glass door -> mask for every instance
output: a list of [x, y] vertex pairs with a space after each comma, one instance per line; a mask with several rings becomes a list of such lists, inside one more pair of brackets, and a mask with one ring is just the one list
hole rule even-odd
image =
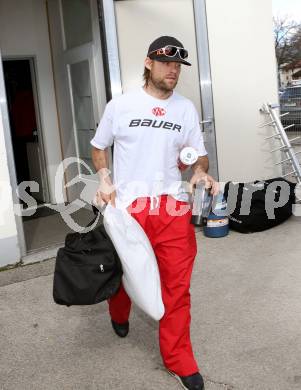
[[[69, 55], [68, 66], [69, 86], [70, 96], [72, 104], [72, 110], [73, 126], [76, 150], [76, 155], [80, 160], [84, 162], [93, 170], [93, 167], [91, 157], [91, 149], [90, 140], [94, 137], [97, 120], [95, 114], [95, 110], [92, 103], [95, 101], [92, 90], [92, 86], [95, 82], [93, 79], [93, 67], [91, 70], [91, 57], [81, 48], [78, 53], [73, 53], [72, 60]], [[79, 163], [78, 168], [79, 174], [88, 174], [88, 172], [85, 168], [84, 164]]]
[[[61, 137], [65, 168], [65, 179], [67, 186], [68, 202], [81, 198], [83, 187], [88, 186], [92, 200], [98, 184], [97, 177], [88, 177], [94, 170], [91, 157], [91, 148], [90, 141], [94, 136], [99, 119], [106, 103], [99, 25], [97, 0], [48, 0], [48, 11], [56, 87], [59, 116], [61, 131]], [[68, 158], [72, 158], [73, 162], [69, 164], [66, 162]]]

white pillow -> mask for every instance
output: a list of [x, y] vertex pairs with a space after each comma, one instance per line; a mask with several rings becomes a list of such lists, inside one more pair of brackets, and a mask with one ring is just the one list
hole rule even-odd
[[164, 314], [164, 306], [162, 300], [160, 279], [157, 261], [153, 249], [147, 236], [140, 224], [124, 209], [116, 208], [108, 204], [104, 212], [104, 226], [115, 247], [121, 261], [123, 270], [123, 277], [122, 279], [125, 290], [134, 303], [155, 320], [160, 320]]

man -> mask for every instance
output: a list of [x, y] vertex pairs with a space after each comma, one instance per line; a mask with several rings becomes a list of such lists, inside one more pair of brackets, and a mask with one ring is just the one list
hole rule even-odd
[[[177, 378], [185, 389], [204, 390], [204, 383], [193, 355], [190, 339], [190, 281], [196, 250], [196, 240], [193, 226], [190, 222], [192, 212], [188, 206], [188, 197], [180, 183], [181, 175], [177, 162], [180, 151], [185, 146], [196, 148], [199, 158], [193, 166], [193, 175], [190, 182], [191, 186], [203, 180], [213, 194], [218, 194], [218, 184], [207, 173], [209, 164], [199, 125], [198, 115], [191, 101], [174, 92], [180, 74], [181, 64], [192, 65], [186, 60], [188, 53], [177, 39], [163, 35], [151, 43], [145, 60], [144, 79], [145, 83], [143, 88], [125, 94], [112, 100], [108, 103], [95, 136], [91, 142], [93, 146], [92, 155], [94, 166], [100, 174], [100, 186], [95, 199], [95, 203], [110, 202], [114, 205], [116, 200], [127, 206], [129, 211], [144, 229], [150, 240], [157, 258], [161, 281], [162, 298], [165, 308], [165, 313], [159, 324], [159, 333], [160, 349], [164, 364], [170, 373]], [[114, 330], [121, 337], [125, 337], [129, 330], [129, 318], [131, 302], [122, 285], [119, 292], [109, 300], [109, 309]], [[102, 174], [102, 168], [108, 168], [108, 149], [114, 142], [114, 187], [110, 177]]]

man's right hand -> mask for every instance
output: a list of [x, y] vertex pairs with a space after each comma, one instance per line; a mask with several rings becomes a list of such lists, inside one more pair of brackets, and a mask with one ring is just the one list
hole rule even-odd
[[115, 208], [115, 204], [116, 192], [113, 185], [108, 183], [106, 184], [102, 184], [98, 189], [93, 200], [93, 204], [97, 206], [104, 206], [104, 204], [108, 204], [109, 202]]

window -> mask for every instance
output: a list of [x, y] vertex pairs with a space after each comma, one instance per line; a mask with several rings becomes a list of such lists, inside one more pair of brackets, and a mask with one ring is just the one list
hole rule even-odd
[[62, 0], [63, 21], [64, 25], [65, 38], [66, 50], [92, 41], [92, 27], [90, 5], [90, 0]]

